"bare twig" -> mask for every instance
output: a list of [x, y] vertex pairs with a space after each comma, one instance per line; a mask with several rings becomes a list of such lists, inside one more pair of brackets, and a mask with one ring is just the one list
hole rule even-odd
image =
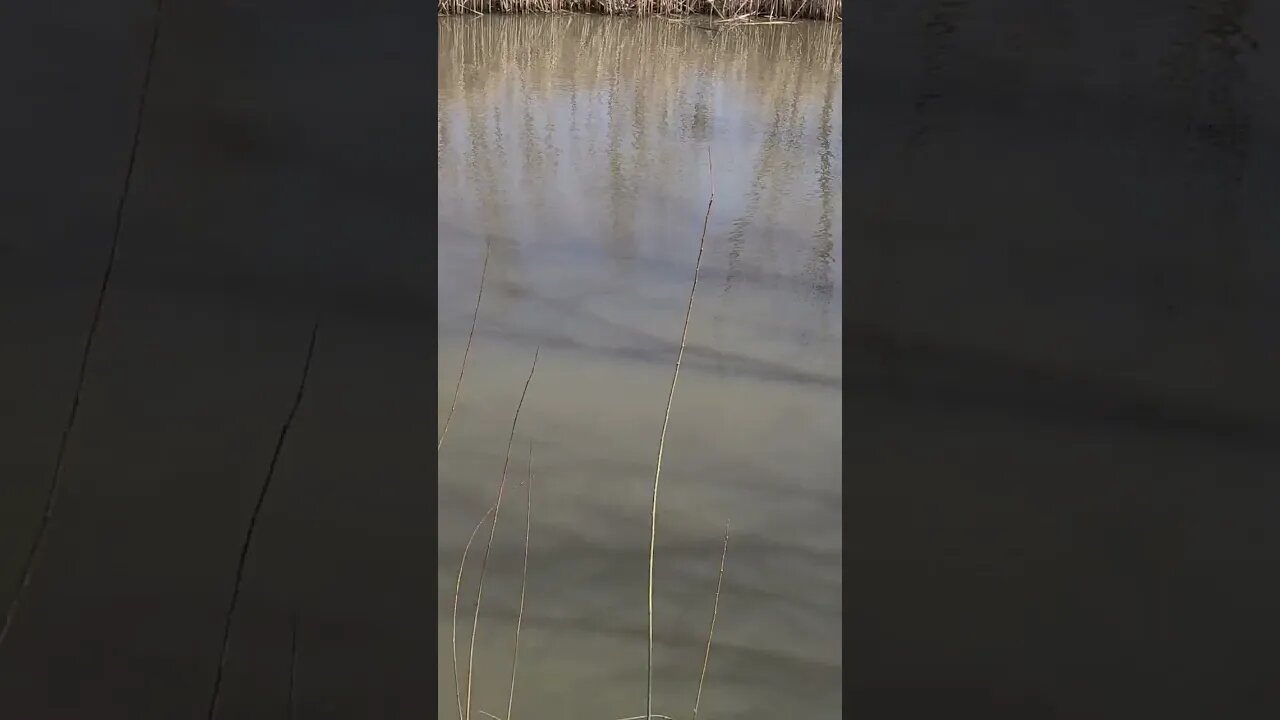
[[82, 350], [75, 388], [66, 422], [63, 428], [56, 453], [54, 466], [45, 499], [45, 507], [22, 567], [19, 583], [8, 604], [0, 630], [0, 647], [4, 644], [23, 597], [29, 586], [38, 560], [45, 545], [58, 498], [69, 438], [76, 421], [86, 381], [88, 365], [103, 313], [107, 292], [117, 259], [125, 207], [132, 185], [141, 135], [143, 118], [148, 96], [162, 19], [163, 0], [157, 0], [151, 36], [136, 116], [129, 157], [114, 216], [114, 227], [98, 294]]
[[494, 511], [494, 506], [490, 506], [483, 517], [475, 526], [464, 548], [456, 582], [452, 618], [452, 647], [454, 682], [460, 720], [464, 717], [463, 713], [462, 696], [458, 673], [457, 640], [457, 620], [461, 586], [467, 556], [475, 538], [478, 532]]
[[692, 714], [692, 720], [696, 720], [708, 667], [718, 610], [720, 596], [724, 573], [730, 534], [730, 523], [726, 520], [726, 525], [719, 571], [713, 606], [713, 610], [703, 664]]
[[648, 622], [646, 702], [646, 718], [652, 718], [653, 653], [654, 603], [654, 561], [656, 545], [658, 494], [666, 434], [668, 429], [672, 406], [680, 369], [687, 342], [688, 331], [705, 243], [705, 239], [714, 197], [714, 178], [709, 147], [707, 153], [711, 186], [711, 191], [704, 220], [682, 332], [680, 346], [677, 356], [659, 440], [653, 485], [651, 515], [651, 532], [648, 557]]
[[232, 623], [240, 592], [248, 556], [259, 518], [273, 480], [275, 471], [286, 439], [303, 399], [314, 353], [319, 326], [318, 321], [313, 327], [295, 398], [287, 417], [281, 428], [264, 481], [261, 487], [243, 539], [230, 600], [224, 619], [224, 631], [207, 716], [211, 720], [215, 719], [220, 697], [220, 692], [228, 651]]
[[[714, 170], [709, 146], [707, 151], [708, 159], [710, 194], [707, 213], [704, 219], [704, 225], [702, 238], [700, 241], [700, 252], [701, 254], [702, 243], [705, 238], [706, 225], [709, 218], [711, 203], [714, 199], [715, 189]], [[695, 290], [696, 288], [696, 270], [695, 272]]]
[[526, 476], [527, 480], [526, 529], [522, 575], [522, 580], [513, 651], [513, 663], [507, 713], [507, 720], [512, 718], [518, 659], [519, 644], [525, 601], [527, 582], [529, 546], [530, 548], [532, 495], [534, 477], [533, 462], [533, 442], [530, 440], [528, 467]]
[[289, 672], [287, 717], [291, 720], [296, 719], [296, 686], [298, 651], [298, 614], [296, 610], [291, 615], [291, 647]]
[[486, 247], [476, 304], [472, 323], [466, 344], [458, 378], [452, 400], [451, 406], [445, 420], [438, 442], [438, 451], [441, 449], [451, 421], [457, 406], [466, 366], [470, 353], [479, 313], [489, 258], [491, 242], [486, 241]]
[[487, 561], [490, 554], [496, 533], [502, 499], [504, 494], [512, 446], [520, 412], [533, 376], [541, 346], [536, 350], [531, 367], [514, 414], [505, 457], [502, 475], [498, 490], [498, 496], [494, 506], [493, 521], [490, 526], [490, 533], [482, 560], [475, 604], [472, 633], [469, 652], [466, 702], [464, 720], [470, 720], [475, 646]]

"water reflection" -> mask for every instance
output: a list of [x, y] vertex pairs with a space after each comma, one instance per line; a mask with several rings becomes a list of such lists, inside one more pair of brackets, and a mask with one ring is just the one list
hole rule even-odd
[[[839, 27], [815, 22], [714, 33], [662, 20], [562, 16], [449, 18], [440, 21], [439, 114], [440, 395], [450, 397], [471, 319], [485, 243], [493, 248], [467, 384], [440, 460], [441, 603], [449, 609], [461, 545], [493, 493], [515, 396], [535, 345], [543, 348], [518, 435], [538, 443], [540, 490], [530, 562], [530, 603], [523, 636], [518, 704], [529, 716], [621, 717], [642, 711], [644, 686], [644, 592], [648, 481], [708, 195], [714, 178], [715, 201], [666, 459], [658, 546], [656, 712], [687, 717], [698, 677], [724, 518], [735, 528], [705, 707], [719, 717], [837, 717], [840, 710], [840, 535], [841, 51]], [[520, 555], [518, 537], [500, 529], [478, 642], [480, 708], [504, 702]], [[443, 694], [440, 713], [457, 713], [451, 693]], [[441, 682], [452, 682], [446, 640]]]
[[[813, 301], [830, 305], [840, 278], [834, 236], [840, 222], [840, 44], [837, 26], [816, 23], [715, 33], [659, 20], [629, 22], [590, 17], [561, 18], [455, 18], [440, 22], [439, 109], [438, 113], [441, 219], [501, 238], [517, 238], [508, 251], [549, 233], [591, 238], [612, 262], [609, 271], [623, 281], [636, 257], [663, 253], [662, 239], [675, 231], [661, 220], [689, 214], [707, 192], [704, 146], [710, 145], [719, 167], [718, 219], [731, 225], [725, 292], [741, 273], [744, 236], [752, 234], [753, 256], [767, 263], [801, 261], [786, 270], [803, 275], [811, 285]], [[515, 287], [530, 281], [507, 266], [505, 278]], [[795, 243], [806, 243], [805, 252], [793, 255]], [[746, 193], [727, 192], [743, 183]]]

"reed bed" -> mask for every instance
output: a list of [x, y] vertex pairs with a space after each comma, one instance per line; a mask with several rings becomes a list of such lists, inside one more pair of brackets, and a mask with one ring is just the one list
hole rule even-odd
[[[826, 96], [828, 82], [841, 76], [843, 39], [840, 27], [823, 23], [799, 23], [752, 30], [751, 23], [733, 25], [737, 30], [709, 34], [695, 22], [668, 22], [658, 16], [623, 24], [599, 16], [571, 15], [567, 17], [535, 16], [520, 18], [495, 17], [483, 22], [465, 16], [441, 18], [438, 24], [440, 55], [437, 90], [442, 101], [478, 94], [494, 99], [515, 84], [528, 95], [552, 91], [588, 93], [609, 87], [616, 80], [630, 86], [643, 81], [664, 97], [687, 91], [697, 71], [720, 75], [733, 85], [749, 77], [758, 108], [773, 110], [779, 100], [791, 101], [793, 92], [803, 100]], [[647, 104], [658, 105], [659, 97], [647, 98]]]
[[510, 14], [589, 13], [609, 15], [678, 17], [702, 15], [718, 19], [776, 18], [838, 21], [842, 20], [842, 0], [438, 0], [438, 12], [442, 15], [479, 15], [497, 13]]

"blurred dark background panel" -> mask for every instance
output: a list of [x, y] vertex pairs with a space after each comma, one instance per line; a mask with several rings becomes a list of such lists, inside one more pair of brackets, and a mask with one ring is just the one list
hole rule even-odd
[[[289, 616], [300, 615], [299, 708], [307, 718], [406, 717], [425, 714], [433, 699], [420, 680], [434, 664], [433, 575], [422, 564], [435, 553], [432, 431], [435, 228], [431, 136], [434, 6], [427, 2], [166, 1], [130, 191], [123, 215], [118, 254], [62, 475], [63, 489], [42, 558], [0, 656], [0, 716], [8, 718], [172, 718], [204, 716], [240, 543], [279, 430], [293, 399], [311, 325], [322, 324], [308, 392], [280, 462], [245, 575], [224, 685], [222, 717], [268, 717], [282, 711], [288, 680]], [[7, 92], [0, 152], [0, 599], [7, 607], [40, 517], [111, 240], [131, 144], [156, 10], [154, 0], [106, 2], [7, 3], [0, 11], [0, 86]]]
[[850, 157], [846, 392], [847, 713], [868, 718], [1003, 717], [1015, 718], [1274, 717], [1280, 709], [1280, 569], [1280, 444], [1280, 281], [1280, 155], [1279, 7], [1250, 0], [1030, 3], [1007, 0], [908, 0], [857, 4], [846, 19]]

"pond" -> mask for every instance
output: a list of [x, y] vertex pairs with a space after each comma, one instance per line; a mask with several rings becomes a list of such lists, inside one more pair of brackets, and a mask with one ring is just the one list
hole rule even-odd
[[[475, 330], [458, 399], [439, 457], [439, 716], [458, 715], [452, 667], [452, 611], [460, 557], [471, 531], [497, 496], [515, 412], [536, 353], [538, 360], [514, 432], [508, 487], [487, 568], [474, 664], [473, 709], [505, 718], [521, 580], [531, 448], [533, 475], [527, 584], [513, 716], [618, 719], [645, 713], [649, 512], [658, 445], [709, 199], [714, 187], [687, 341], [665, 441], [655, 563], [654, 713], [689, 718], [706, 649], [726, 521], [732, 526], [710, 662], [698, 714], [710, 717], [837, 718], [841, 713], [841, 54], [840, 25], [808, 22], [711, 31], [682, 21], [559, 16], [441, 18], [438, 85], [439, 325], [438, 419], [448, 419], [474, 316]], [[481, 531], [469, 557], [456, 636], [464, 684], [477, 573], [488, 531]]]

